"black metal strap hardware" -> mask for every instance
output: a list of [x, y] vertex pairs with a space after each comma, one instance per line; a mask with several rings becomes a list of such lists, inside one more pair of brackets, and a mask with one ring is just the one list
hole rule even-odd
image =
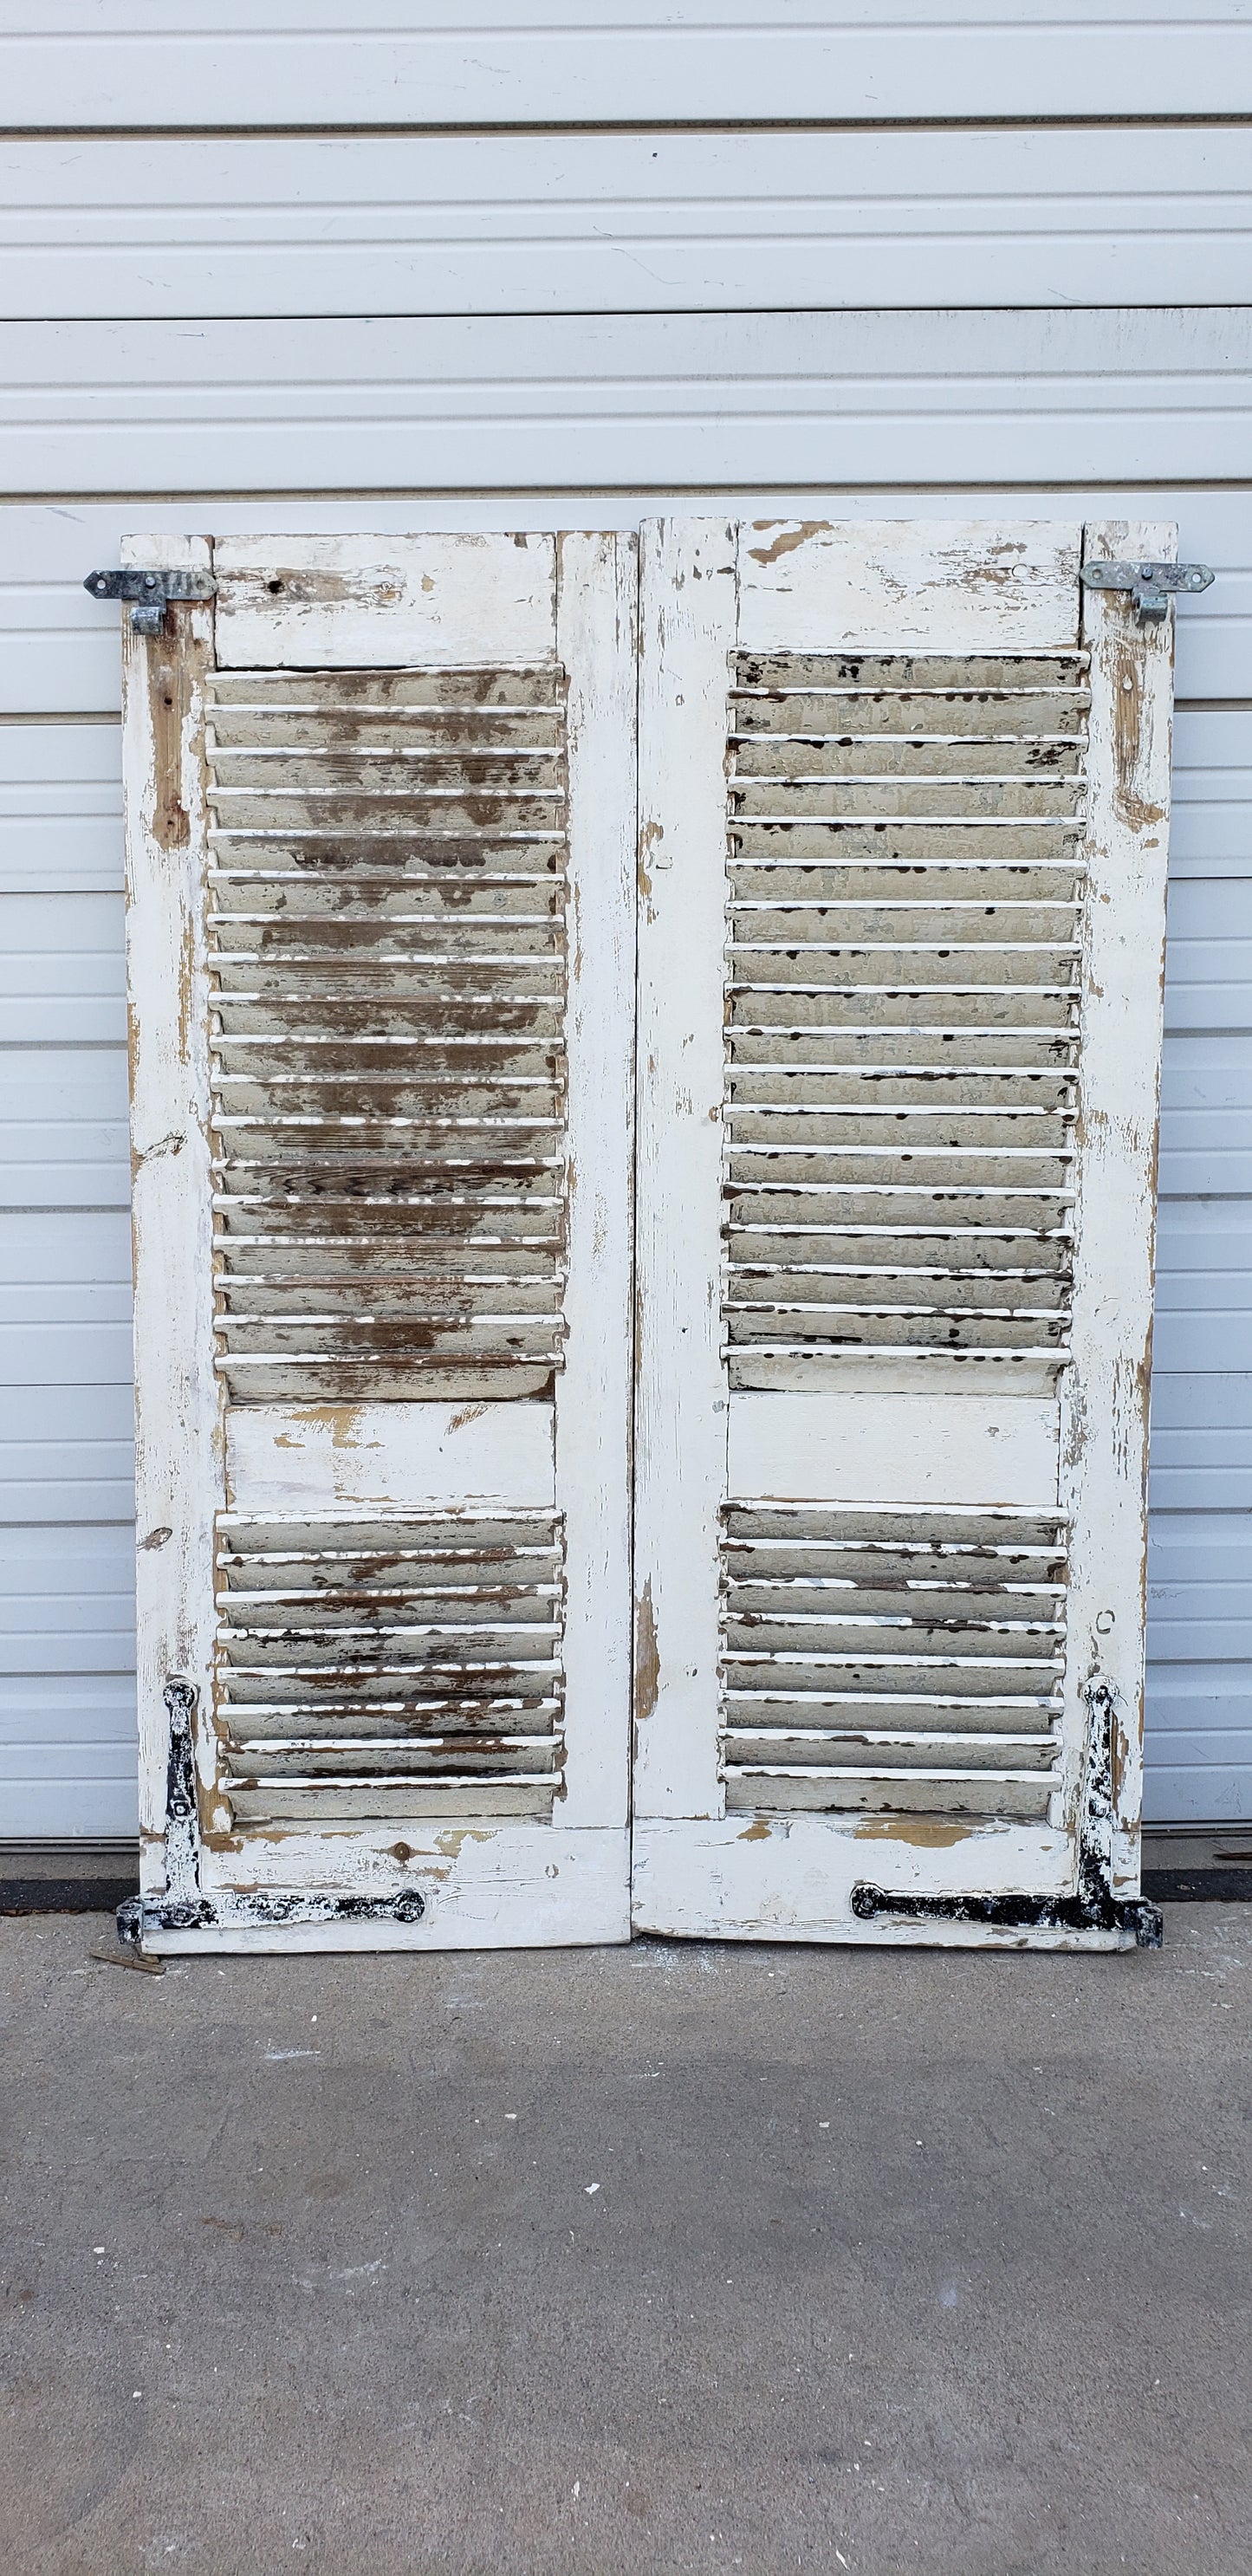
[[93, 572], [85, 578], [84, 587], [95, 599], [131, 602], [131, 625], [137, 634], [152, 637], [161, 633], [170, 600], [202, 600], [215, 596], [216, 586], [212, 573], [200, 570], [162, 570], [127, 568]]

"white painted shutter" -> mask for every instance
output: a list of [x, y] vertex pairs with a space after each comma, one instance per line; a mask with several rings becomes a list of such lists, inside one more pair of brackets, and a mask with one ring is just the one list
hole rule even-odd
[[619, 1939], [627, 1933], [629, 1164], [634, 951], [634, 555], [628, 538], [521, 536], [134, 541], [131, 561], [212, 570], [215, 598], [171, 608], [156, 640], [125, 634], [135, 1210], [144, 1936], [157, 1947], [468, 1944]]
[[[1078, 526], [686, 522], [644, 531], [642, 629], [635, 1921], [652, 1930], [775, 1937], [1115, 1945], [1152, 1936], [1151, 1910], [1137, 1906], [1146, 1413], [1170, 726], [1171, 628], [1141, 624], [1127, 594], [1082, 596]], [[1086, 531], [1087, 555], [1173, 554], [1173, 530], [1106, 527]]]

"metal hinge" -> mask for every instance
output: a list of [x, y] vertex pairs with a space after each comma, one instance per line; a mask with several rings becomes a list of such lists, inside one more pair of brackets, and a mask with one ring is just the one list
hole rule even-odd
[[1131, 591], [1141, 621], [1157, 623], [1167, 616], [1171, 593], [1200, 593], [1212, 585], [1215, 575], [1211, 568], [1201, 563], [1187, 563], [1099, 559], [1083, 564], [1080, 577], [1083, 585], [1099, 591]]
[[136, 634], [156, 637], [163, 629], [167, 604], [172, 600], [205, 600], [215, 595], [216, 585], [211, 572], [198, 570], [158, 570], [129, 568], [93, 572], [87, 576], [83, 586], [97, 599], [131, 601], [131, 623]]

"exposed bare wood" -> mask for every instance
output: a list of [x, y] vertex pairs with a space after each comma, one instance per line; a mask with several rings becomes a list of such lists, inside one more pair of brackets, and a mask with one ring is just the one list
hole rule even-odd
[[[220, 1792], [211, 1712], [214, 1627], [211, 1576], [213, 1515], [224, 1499], [223, 1413], [212, 1362], [208, 995], [205, 884], [208, 850], [203, 761], [204, 694], [213, 654], [213, 607], [189, 602], [170, 608], [162, 635], [141, 639], [123, 611], [123, 706], [134, 1273], [137, 1645], [142, 1885], [153, 1894], [163, 1889], [169, 1719], [163, 1693], [172, 1675], [187, 1680], [202, 1716], [195, 1739], [202, 1824], [211, 1833], [229, 1820]], [[207, 568], [211, 551], [203, 539], [134, 538], [125, 559], [144, 567]]]
[[212, 871], [213, 1125], [219, 1366], [232, 1402], [400, 1400], [438, 1394], [452, 1401], [547, 1395], [563, 1362], [566, 1253], [566, 783], [564, 690], [550, 671], [535, 676], [543, 714], [522, 708], [519, 741], [509, 700], [527, 688], [527, 676], [470, 669], [436, 679], [387, 673], [231, 674], [222, 704], [211, 690], [206, 740]]
[[[1125, 595], [1084, 592], [1084, 637], [1090, 652], [1091, 799], [1088, 828], [1090, 887], [1083, 962], [1082, 1039], [1084, 1109], [1075, 1168], [1074, 1364], [1062, 1381], [1061, 1482], [1073, 1524], [1067, 1762], [1071, 1813], [1082, 1795], [1082, 1732], [1075, 1720], [1085, 1682], [1103, 1675], [1112, 1695], [1108, 1845], [1116, 1885], [1138, 1889], [1141, 1816], [1147, 1457], [1172, 710], [1173, 618], [1145, 628]], [[1118, 550], [1166, 559], [1177, 553], [1177, 529], [1169, 524], [1108, 522], [1087, 526], [1084, 550], [1093, 557]]]

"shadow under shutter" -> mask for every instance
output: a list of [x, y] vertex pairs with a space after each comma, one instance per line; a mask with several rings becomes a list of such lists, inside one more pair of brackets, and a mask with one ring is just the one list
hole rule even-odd
[[[625, 1934], [630, 1076], [633, 998], [633, 548], [624, 538], [486, 537], [187, 541], [188, 564], [213, 569], [215, 600], [170, 607], [162, 636], [128, 637], [126, 717], [136, 1180], [141, 1685], [146, 1809], [154, 1831], [179, 1805], [179, 1765], [194, 1788], [192, 1826], [145, 1874], [145, 1935], [158, 1946], [465, 1943], [620, 1938]], [[134, 541], [135, 560], [169, 563], [167, 541]]]
[[[798, 1937], [1121, 1944], [1152, 1931], [1137, 1903], [1144, 1479], [1170, 714], [1170, 630], [1139, 625], [1129, 598], [1081, 594], [1079, 527], [897, 524], [738, 526], [662, 522], [645, 531], [640, 741], [642, 864], [635, 1907], [646, 1929]], [[1172, 553], [1172, 530], [1088, 530], [1088, 554]]]

